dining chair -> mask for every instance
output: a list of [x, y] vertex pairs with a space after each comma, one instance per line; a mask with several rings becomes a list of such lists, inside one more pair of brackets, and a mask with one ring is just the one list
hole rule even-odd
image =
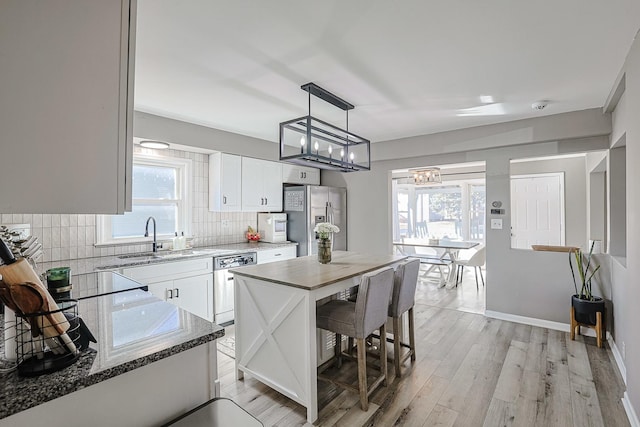
[[[400, 377], [401, 374], [400, 367], [409, 356], [413, 362], [416, 360], [415, 347], [415, 339], [414, 316], [415, 295], [420, 265], [419, 259], [411, 259], [400, 264], [395, 271], [394, 276], [394, 283], [391, 301], [388, 308], [388, 316], [392, 318], [394, 351], [394, 364], [396, 376]], [[401, 326], [402, 315], [408, 311], [408, 322], [409, 344], [402, 343]], [[402, 346], [410, 350], [402, 355], [401, 350]], [[381, 337], [385, 337], [381, 330]]]
[[390, 266], [363, 275], [355, 302], [343, 300], [333, 300], [318, 307], [316, 313], [316, 319], [317, 327], [336, 333], [335, 350], [336, 365], [340, 367], [342, 354], [342, 335], [355, 338], [357, 347], [358, 387], [334, 379], [320, 374], [318, 378], [330, 381], [342, 387], [358, 392], [362, 410], [368, 411], [368, 396], [381, 384], [387, 387], [388, 379], [386, 345], [381, 346], [380, 353], [380, 375], [368, 386], [367, 375], [365, 338], [379, 328], [381, 336], [386, 336], [385, 324], [387, 320], [389, 302], [394, 283], [394, 270]]
[[463, 275], [464, 271], [464, 267], [474, 267], [476, 286], [479, 290], [478, 277], [479, 272], [482, 282], [483, 286], [485, 286], [485, 282], [482, 273], [481, 267], [485, 265], [486, 259], [486, 246], [480, 245], [469, 259], [457, 259], [453, 262], [456, 266], [456, 286], [462, 282]]

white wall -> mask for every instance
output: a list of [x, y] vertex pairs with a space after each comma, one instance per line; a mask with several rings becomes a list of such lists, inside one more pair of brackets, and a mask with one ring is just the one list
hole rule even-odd
[[612, 134], [612, 145], [624, 138], [626, 145], [626, 260], [612, 259], [613, 272], [612, 277], [613, 292], [612, 297], [616, 316], [615, 320], [616, 328], [615, 338], [616, 346], [621, 350], [626, 347], [625, 364], [627, 376], [627, 394], [636, 414], [640, 414], [640, 327], [640, 311], [634, 305], [640, 301], [640, 286], [638, 282], [640, 275], [640, 194], [640, 169], [636, 164], [640, 156], [640, 120], [637, 120], [637, 115], [640, 110], [640, 38], [636, 37], [623, 68], [625, 91], [616, 108], [614, 115], [615, 119]]
[[[528, 129], [520, 132], [512, 126], [505, 130], [504, 125], [482, 126], [481, 134], [494, 134], [500, 148], [442, 154], [433, 152], [443, 149], [439, 141], [451, 139], [446, 135], [440, 134], [432, 137], [423, 135], [420, 144], [403, 145], [405, 141], [396, 142], [395, 149], [398, 160], [374, 160], [371, 171], [345, 174], [323, 171], [322, 180], [323, 185], [347, 186], [348, 192], [349, 250], [377, 253], [390, 253], [392, 249], [391, 238], [391, 193], [389, 176], [392, 170], [414, 167], [482, 161], [486, 162], [487, 204], [499, 199], [507, 209], [503, 218], [503, 230], [487, 230], [487, 310], [496, 311], [565, 323], [569, 322], [569, 303], [573, 288], [565, 254], [552, 254], [510, 249], [510, 159], [599, 150], [606, 150], [609, 144], [608, 137], [584, 137], [584, 130], [578, 124], [590, 122], [589, 130], [598, 135], [608, 135], [611, 131], [609, 116], [590, 110], [577, 114], [564, 121], [566, 127], [559, 126], [558, 117], [551, 117], [553, 131], [545, 128], [545, 118], [519, 122]], [[535, 128], [528, 142], [506, 146], [504, 131], [510, 134], [521, 134]], [[556, 134], [566, 136], [573, 132], [581, 138], [550, 142], [538, 142], [534, 135], [539, 134], [546, 138]], [[468, 128], [464, 133], [474, 140], [472, 131]], [[467, 147], [463, 140], [457, 146]], [[394, 145], [390, 142], [373, 144]], [[586, 236], [586, 223], [582, 234]], [[377, 152], [387, 152], [385, 147]]]

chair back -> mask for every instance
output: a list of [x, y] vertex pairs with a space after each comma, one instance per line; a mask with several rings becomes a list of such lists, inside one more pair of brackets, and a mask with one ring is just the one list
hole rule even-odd
[[355, 310], [355, 338], [365, 338], [386, 322], [390, 296], [393, 286], [394, 269], [390, 267], [388, 267], [364, 274], [359, 287]]
[[466, 264], [469, 266], [480, 267], [484, 265], [486, 261], [486, 248], [483, 244], [477, 250], [469, 259]]
[[395, 271], [394, 276], [394, 285], [392, 295], [391, 304], [389, 305], [388, 314], [391, 317], [398, 317], [415, 305], [415, 294], [418, 278], [420, 263], [419, 259], [411, 259], [400, 264]]

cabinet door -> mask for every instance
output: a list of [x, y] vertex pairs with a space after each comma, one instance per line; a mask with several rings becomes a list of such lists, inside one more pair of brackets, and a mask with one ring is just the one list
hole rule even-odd
[[42, 2], [14, 1], [2, 2], [0, 17], [0, 49], [2, 60], [0, 86], [0, 126], [2, 133], [2, 157], [5, 161], [0, 169], [0, 213], [122, 213], [131, 207], [132, 136], [135, 12], [135, 0], [106, 0], [102, 1], [46, 1]]
[[283, 163], [282, 166], [283, 173], [282, 174], [283, 183], [310, 185], [319, 185], [320, 181], [320, 171], [315, 168], [306, 167]]
[[209, 209], [212, 211], [241, 211], [241, 183], [242, 179], [241, 170], [241, 157], [224, 153], [215, 153], [209, 156]]
[[264, 211], [282, 211], [282, 199], [283, 195], [282, 184], [282, 165], [276, 162], [264, 161], [262, 167], [263, 194], [265, 199], [265, 203], [262, 209]]
[[151, 283], [147, 285], [148, 287], [148, 292], [149, 292], [156, 297], [164, 301], [173, 302], [172, 297], [171, 299], [168, 291], [173, 288], [173, 281], [163, 281], [161, 282]]
[[242, 188], [241, 192], [242, 204], [242, 210], [252, 212], [264, 211], [265, 202], [264, 189], [264, 184], [262, 180], [263, 174], [263, 161], [257, 159], [242, 157]]
[[200, 317], [209, 321], [213, 321], [213, 274], [202, 275], [179, 279], [173, 281], [173, 297], [174, 301], [179, 307], [188, 311]]

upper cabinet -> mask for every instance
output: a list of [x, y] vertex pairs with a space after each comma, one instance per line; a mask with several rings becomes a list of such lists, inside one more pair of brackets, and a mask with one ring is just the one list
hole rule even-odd
[[277, 162], [268, 161], [244, 157], [242, 157], [242, 210], [261, 212], [282, 210], [282, 165]]
[[240, 156], [223, 153], [214, 153], [209, 156], [209, 210], [221, 212], [225, 211], [241, 211], [241, 170], [242, 164]]
[[294, 164], [282, 163], [282, 183], [311, 185], [320, 185], [320, 171], [319, 169], [295, 165]]
[[25, 1], [13, 0], [2, 3], [0, 18], [0, 155], [3, 160], [0, 170], [0, 213], [120, 213], [131, 209], [131, 183], [134, 53], [136, 0], [109, 0]]

